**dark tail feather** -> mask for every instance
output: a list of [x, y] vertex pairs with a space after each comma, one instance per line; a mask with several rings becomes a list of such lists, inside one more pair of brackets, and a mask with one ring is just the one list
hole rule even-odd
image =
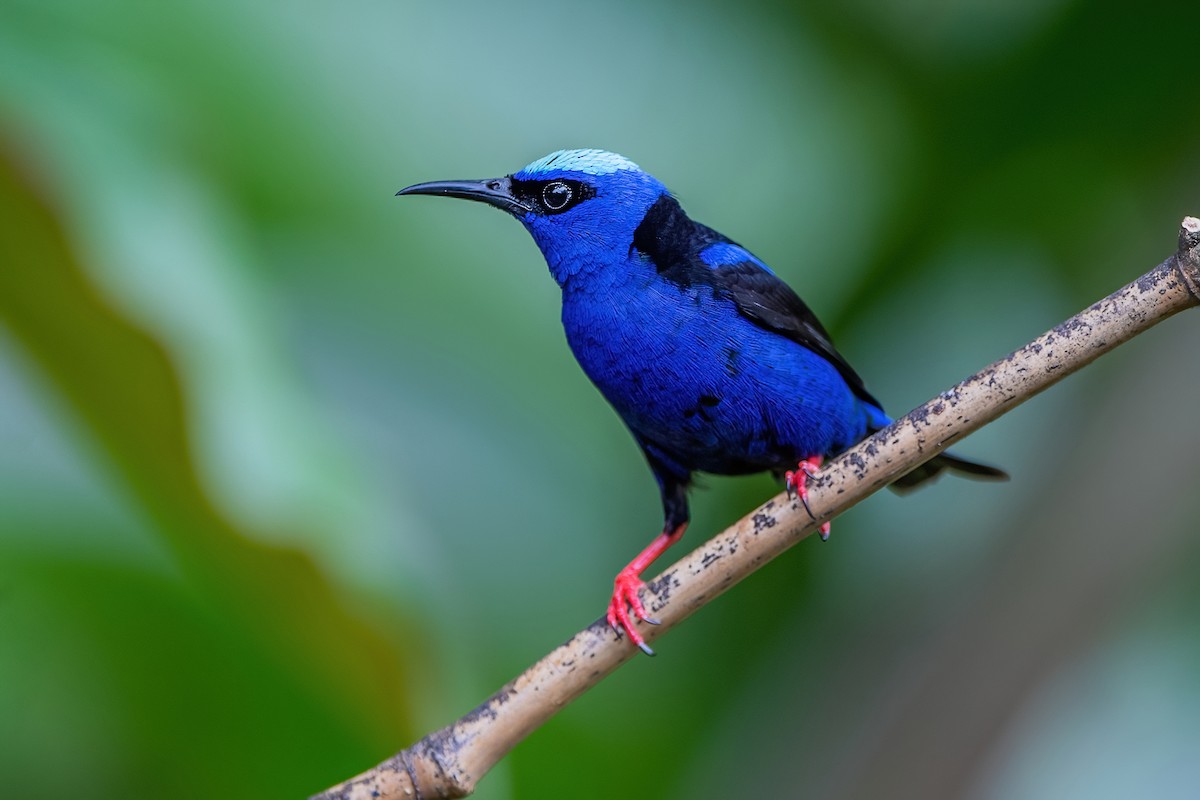
[[890, 488], [899, 493], [907, 492], [936, 477], [943, 471], [949, 471], [969, 478], [981, 480], [1008, 480], [1009, 476], [1006, 472], [988, 465], [972, 462], [944, 452], [893, 482]]

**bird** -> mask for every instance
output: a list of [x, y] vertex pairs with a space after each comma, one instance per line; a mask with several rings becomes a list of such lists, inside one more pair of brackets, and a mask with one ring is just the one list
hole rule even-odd
[[[689, 217], [665, 185], [624, 156], [598, 149], [570, 149], [553, 152], [506, 176], [492, 179], [434, 181], [407, 186], [396, 195], [435, 195], [481, 202], [505, 211], [520, 221], [532, 236], [562, 294], [561, 320], [568, 344], [580, 366], [625, 423], [642, 452], [660, 491], [664, 522], [661, 533], [616, 575], [606, 617], [612, 628], [650, 656], [654, 654], [633, 620], [657, 624], [640, 599], [641, 574], [682, 536], [689, 523], [688, 489], [696, 472], [730, 476], [770, 471], [807, 507], [807, 481], [824, 461], [892, 422], [856, 372], [834, 346], [827, 330], [792, 288], [747, 248]], [[946, 471], [981, 479], [1007, 479], [1004, 471], [944, 452], [892, 483], [895, 490], [908, 490]], [[819, 530], [823, 541], [830, 535], [827, 521]]]

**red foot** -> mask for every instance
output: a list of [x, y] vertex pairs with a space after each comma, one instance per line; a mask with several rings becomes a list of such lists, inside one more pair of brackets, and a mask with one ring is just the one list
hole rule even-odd
[[607, 617], [610, 626], [619, 633], [623, 631], [645, 654], [653, 656], [654, 652], [645, 642], [644, 638], [635, 628], [630, 612], [639, 619], [651, 624], [659, 624], [658, 620], [649, 616], [637, 593], [645, 584], [628, 566], [615, 577], [613, 595], [608, 608]]
[[606, 615], [609, 625], [619, 634], [623, 633], [647, 655], [654, 655], [654, 651], [647, 645], [644, 638], [634, 627], [634, 617], [650, 624], [660, 624], [658, 620], [649, 616], [637, 592], [645, 585], [639, 576], [659, 556], [682, 536], [687, 525], [683, 523], [669, 533], [664, 531], [615, 577], [613, 594]]
[[[789, 496], [798, 496], [809, 515], [813, 515], [808, 503], [807, 479], [812, 477], [820, 466], [823, 460], [822, 456], [814, 456], [799, 462], [797, 471], [789, 471], [785, 473], [786, 490]], [[830, 534], [830, 522], [824, 522], [818, 530], [818, 534], [823, 541], [827, 541]]]

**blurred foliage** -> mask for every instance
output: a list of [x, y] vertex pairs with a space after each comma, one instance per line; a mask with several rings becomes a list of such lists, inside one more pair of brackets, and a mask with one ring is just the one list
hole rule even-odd
[[[458, 716], [602, 610], [612, 575], [657, 529], [657, 494], [633, 442], [572, 361], [557, 324], [557, 291], [521, 226], [481, 207], [389, 197], [411, 181], [504, 174], [555, 148], [595, 145], [627, 154], [670, 185], [693, 215], [749, 246], [799, 288], [891, 411], [900, 413], [1146, 270], [1170, 252], [1179, 218], [1200, 212], [1200, 110], [1186, 92], [1196, 63], [1183, 3], [1052, 2], [648, 3], [279, 3], [8, 0], [0, 5], [0, 787], [19, 797], [298, 797], [349, 776]], [[837, 522], [829, 545], [805, 544], [717, 603], [534, 734], [482, 784], [478, 797], [722, 796], [1055, 798], [1192, 797], [1200, 780], [1198, 530], [1200, 319], [1185, 313], [981, 432], [960, 448], [1015, 474], [1004, 488], [950, 480], [908, 498], [876, 497]], [[777, 490], [757, 478], [709, 478], [694, 496], [694, 545]]]

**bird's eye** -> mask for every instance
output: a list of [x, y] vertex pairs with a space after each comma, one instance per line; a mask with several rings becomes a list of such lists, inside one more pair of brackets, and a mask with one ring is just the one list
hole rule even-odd
[[548, 210], [555, 211], [559, 211], [564, 209], [571, 201], [573, 197], [573, 192], [570, 186], [564, 182], [560, 181], [554, 181], [549, 183], [543, 188], [542, 195], [542, 200]]

